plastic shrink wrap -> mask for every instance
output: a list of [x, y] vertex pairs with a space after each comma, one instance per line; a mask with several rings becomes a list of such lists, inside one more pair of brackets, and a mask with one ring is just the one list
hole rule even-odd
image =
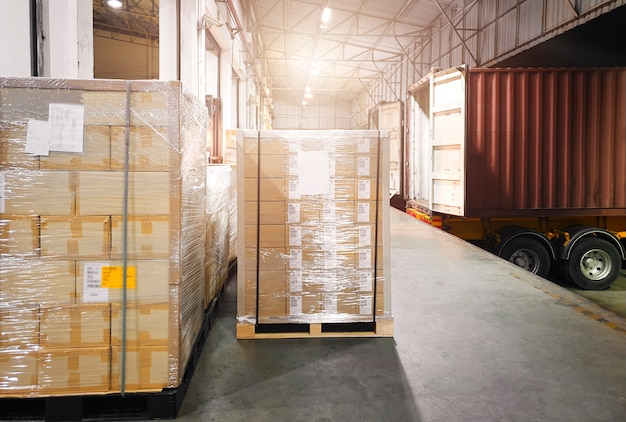
[[340, 323], [375, 321], [391, 317], [389, 290], [388, 175], [389, 142], [387, 132], [371, 131], [238, 131], [238, 188], [238, 326], [259, 324]]
[[183, 92], [180, 82], [89, 80], [64, 80], [41, 78], [2, 78], [0, 86], [0, 396], [22, 397], [106, 393], [124, 391], [156, 391], [179, 385], [202, 323], [207, 230], [205, 129], [208, 115], [203, 104]]
[[[233, 229], [231, 222], [231, 203], [233, 172], [230, 165], [212, 164], [207, 167], [207, 213], [208, 223], [206, 257], [206, 271], [205, 308], [209, 307], [212, 300], [217, 297], [228, 278], [230, 266], [237, 256], [231, 257], [231, 233]], [[234, 229], [236, 234], [236, 225]]]

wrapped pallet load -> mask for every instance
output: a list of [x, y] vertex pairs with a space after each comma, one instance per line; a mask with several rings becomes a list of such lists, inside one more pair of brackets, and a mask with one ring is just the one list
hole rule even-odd
[[64, 80], [41, 78], [4, 78], [0, 80], [0, 365], [0, 398], [157, 391], [179, 387], [203, 323], [207, 232], [205, 133], [208, 115], [203, 104], [183, 91], [180, 82], [89, 80]]
[[238, 131], [238, 225], [238, 338], [288, 337], [331, 335], [391, 336], [392, 330], [390, 303], [388, 163], [389, 159], [388, 132], [327, 130], [323, 131]]

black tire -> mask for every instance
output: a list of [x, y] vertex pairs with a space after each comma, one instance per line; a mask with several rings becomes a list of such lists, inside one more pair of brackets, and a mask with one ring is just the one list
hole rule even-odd
[[551, 259], [548, 251], [545, 246], [541, 244], [538, 240], [528, 237], [518, 237], [507, 243], [500, 252], [501, 257], [533, 273], [545, 278], [549, 274], [551, 263]]
[[569, 259], [564, 266], [565, 272], [570, 280], [582, 289], [591, 290], [603, 290], [608, 288], [619, 276], [622, 264], [621, 256], [616, 247], [609, 242], [603, 239], [593, 237], [589, 237], [581, 240], [574, 246]]

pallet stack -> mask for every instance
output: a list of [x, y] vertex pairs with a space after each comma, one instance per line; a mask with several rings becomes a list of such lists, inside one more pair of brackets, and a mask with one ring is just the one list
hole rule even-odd
[[[39, 78], [0, 78], [0, 367], [0, 397], [31, 397], [141, 391], [158, 391], [179, 386], [203, 320], [206, 226], [206, 151], [205, 147], [206, 107], [183, 92], [180, 82], [80, 80], [59, 80]], [[126, 308], [123, 299], [123, 283], [126, 279]], [[130, 151], [125, 172], [126, 142]], [[123, 211], [124, 197], [127, 201], [127, 215]], [[129, 181], [125, 190], [125, 173]], [[122, 361], [126, 367], [122, 378]]]
[[[239, 244], [238, 285], [238, 338], [259, 338], [259, 325], [273, 337], [272, 329], [288, 325], [308, 325], [307, 336], [324, 324], [373, 322], [372, 332], [358, 335], [391, 335], [392, 327], [389, 291], [389, 255], [388, 226], [389, 200], [387, 195], [389, 146], [386, 131], [240, 131], [237, 138], [239, 195], [238, 200]], [[283, 333], [285, 337], [302, 335], [297, 333]]]

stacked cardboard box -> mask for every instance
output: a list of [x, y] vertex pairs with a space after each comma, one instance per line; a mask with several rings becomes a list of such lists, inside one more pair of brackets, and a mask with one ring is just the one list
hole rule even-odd
[[238, 276], [238, 322], [269, 324], [276, 323], [360, 322], [390, 317], [390, 300], [385, 294], [389, 282], [388, 265], [384, 264], [388, 256], [388, 228], [387, 164], [389, 151], [386, 132], [370, 131], [239, 131], [238, 136], [239, 200], [238, 204], [239, 234], [239, 253]]
[[[206, 229], [206, 172], [205, 131], [207, 115], [204, 105], [184, 93], [179, 82], [58, 80], [39, 78], [0, 78], [0, 287], [0, 396], [70, 395], [119, 392], [124, 384], [125, 391], [155, 391], [179, 385], [202, 323]], [[125, 379], [121, 379], [121, 361], [126, 363]]]

